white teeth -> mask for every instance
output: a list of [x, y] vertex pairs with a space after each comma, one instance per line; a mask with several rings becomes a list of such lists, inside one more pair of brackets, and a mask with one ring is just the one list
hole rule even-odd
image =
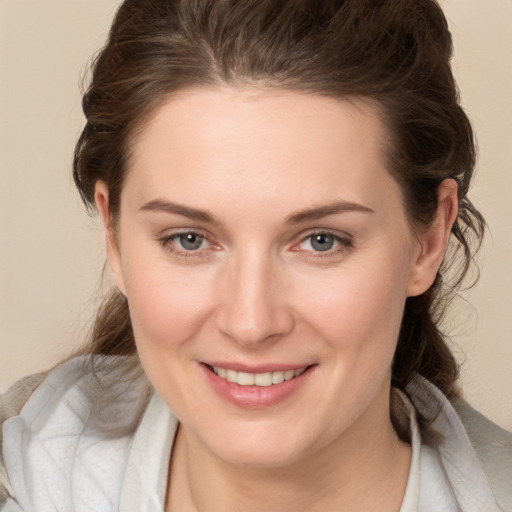
[[279, 371], [277, 371], [272, 373], [272, 384], [277, 384], [282, 383], [285, 379], [285, 372]]
[[300, 368], [302, 369], [298, 369], [294, 371], [294, 376], [296, 377], [302, 374], [305, 370], [305, 368]]
[[226, 371], [226, 379], [228, 382], [237, 383], [238, 373], [238, 372], [229, 369], [227, 370]]
[[212, 367], [214, 373], [231, 383], [236, 383], [243, 386], [257, 386], [266, 387], [281, 383], [285, 381], [290, 380], [302, 374], [306, 369], [306, 367], [294, 370], [280, 371], [260, 373], [238, 372], [234, 370], [217, 367]]
[[289, 370], [285, 372], [284, 375], [285, 380], [291, 380], [294, 376], [295, 373], [294, 370]]
[[255, 374], [254, 378], [254, 382], [256, 384], [254, 385], [267, 387], [272, 385], [272, 375], [271, 371], [266, 373], [261, 373]]
[[237, 383], [240, 385], [248, 386], [250, 385], [254, 385], [255, 381], [255, 375], [250, 373], [242, 372], [238, 372]]

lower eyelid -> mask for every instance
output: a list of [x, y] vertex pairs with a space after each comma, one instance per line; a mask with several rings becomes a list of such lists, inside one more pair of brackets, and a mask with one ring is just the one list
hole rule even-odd
[[307, 257], [316, 258], [320, 259], [321, 258], [333, 258], [341, 256], [348, 252], [352, 247], [351, 241], [344, 239], [336, 239], [340, 243], [331, 249], [324, 251], [316, 251], [312, 250], [304, 251], [303, 252], [307, 253]]
[[[300, 241], [292, 245], [291, 250], [294, 252], [302, 253], [302, 256], [306, 258], [326, 258], [338, 256], [343, 253], [349, 250], [353, 245], [352, 237], [348, 236], [343, 236], [327, 231], [318, 230], [301, 237]], [[315, 251], [313, 248], [309, 249], [301, 249], [302, 244], [316, 235], [324, 235], [334, 238], [335, 244], [333, 248], [322, 251]]]
[[[214, 251], [220, 249], [219, 245], [211, 241], [209, 237], [195, 230], [186, 230], [168, 234], [156, 238], [158, 242], [159, 242], [163, 249], [180, 257], [205, 257], [209, 255]], [[176, 241], [181, 235], [193, 234], [199, 237], [205, 242], [206, 246], [193, 250], [186, 250], [185, 248], [181, 248]]]
[[[157, 237], [157, 240], [163, 248], [169, 251], [186, 257], [195, 256], [205, 256], [205, 253], [220, 249], [219, 245], [212, 241], [205, 235], [196, 231], [191, 230], [189, 231], [181, 231]], [[353, 246], [353, 241], [351, 236], [343, 236], [326, 231], [316, 231], [302, 237], [299, 242], [293, 244], [291, 250], [295, 252], [305, 252], [313, 254], [316, 257], [328, 257], [344, 251]], [[332, 248], [324, 251], [306, 250], [301, 250], [299, 245], [316, 235], [325, 235], [333, 238], [336, 245]], [[188, 234], [194, 234], [202, 239], [206, 243], [206, 247], [199, 248], [195, 250], [187, 250], [176, 245], [176, 241], [179, 237]]]

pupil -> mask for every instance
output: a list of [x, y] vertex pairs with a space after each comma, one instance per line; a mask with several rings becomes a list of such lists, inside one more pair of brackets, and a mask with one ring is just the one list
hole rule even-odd
[[202, 243], [202, 238], [192, 233], [187, 233], [189, 234], [180, 235], [180, 242], [183, 247], [184, 248], [188, 250], [194, 250], [199, 249]]
[[325, 234], [314, 235], [311, 243], [313, 248], [317, 251], [325, 251], [329, 250], [333, 247], [334, 243], [333, 237]]

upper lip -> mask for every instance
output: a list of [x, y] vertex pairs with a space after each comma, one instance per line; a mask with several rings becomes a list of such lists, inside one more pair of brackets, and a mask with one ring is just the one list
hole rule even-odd
[[203, 364], [210, 366], [233, 370], [238, 372], [255, 373], [263, 373], [281, 371], [295, 370], [308, 367], [312, 365], [307, 363], [303, 364], [277, 363], [269, 363], [253, 365], [249, 365], [235, 362], [217, 361], [202, 361]]

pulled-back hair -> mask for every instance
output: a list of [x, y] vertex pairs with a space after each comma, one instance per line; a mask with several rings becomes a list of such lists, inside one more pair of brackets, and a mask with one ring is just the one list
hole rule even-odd
[[[437, 207], [437, 190], [443, 179], [452, 178], [458, 182], [459, 215], [452, 229], [449, 249], [433, 286], [420, 296], [407, 298], [392, 371], [393, 384], [402, 390], [417, 372], [438, 386], [449, 397], [455, 396], [458, 366], [439, 327], [446, 306], [461, 283], [472, 260], [472, 242], [481, 243], [485, 222], [466, 196], [476, 160], [472, 129], [459, 103], [458, 92], [450, 67], [452, 42], [445, 17], [435, 0], [125, 0], [117, 12], [107, 43], [94, 61], [90, 85], [82, 101], [87, 122], [76, 147], [73, 178], [88, 209], [94, 210], [94, 186], [99, 179], [109, 187], [109, 204], [114, 224], [119, 214], [120, 199], [131, 143], [155, 109], [176, 92], [189, 87], [225, 85], [251, 85], [315, 93], [341, 99], [366, 98], [378, 103], [389, 140], [388, 170], [402, 188], [409, 220], [418, 231], [431, 223]], [[127, 301], [120, 293], [114, 290], [99, 310], [86, 353], [136, 355]]]

